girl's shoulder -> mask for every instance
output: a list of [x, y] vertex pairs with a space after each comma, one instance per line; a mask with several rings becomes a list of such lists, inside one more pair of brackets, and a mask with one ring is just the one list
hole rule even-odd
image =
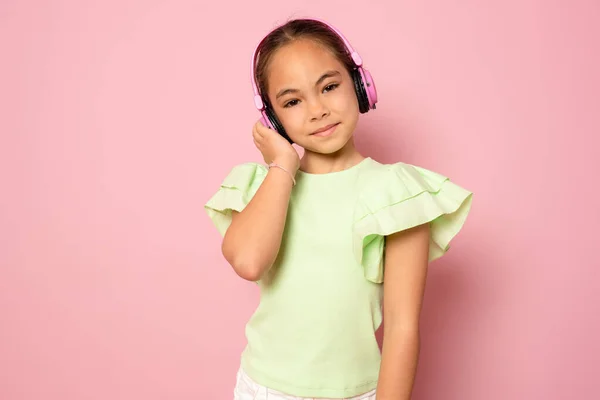
[[251, 183], [260, 183], [265, 178], [269, 168], [266, 165], [255, 162], [246, 162], [233, 165], [224, 177], [222, 185], [243, 185]]
[[449, 248], [449, 243], [461, 229], [471, 209], [472, 192], [452, 181], [447, 176], [422, 167], [401, 162], [386, 164], [371, 160], [361, 172], [358, 184], [358, 199], [353, 222], [354, 249], [358, 261], [363, 265], [366, 278], [375, 283], [383, 283], [383, 259], [384, 237], [426, 223], [431, 224], [431, 234], [429, 260], [432, 261], [442, 256]]
[[409, 164], [404, 162], [384, 163], [370, 158], [365, 168], [361, 170], [361, 177], [359, 181], [361, 192], [371, 193], [375, 194], [383, 192], [395, 193], [395, 197], [410, 197], [423, 192], [437, 192], [441, 187], [450, 182], [450, 178], [440, 173], [415, 165]]
[[235, 165], [225, 175], [218, 188], [206, 202], [204, 207], [209, 216], [223, 237], [232, 220], [232, 211], [240, 212], [244, 209], [255, 194], [266, 177], [268, 170], [267, 166], [254, 162], [247, 162]]

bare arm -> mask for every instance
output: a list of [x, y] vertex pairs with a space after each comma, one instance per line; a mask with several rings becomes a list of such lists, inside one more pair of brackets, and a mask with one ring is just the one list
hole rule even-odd
[[419, 320], [424, 292], [428, 266], [429, 242], [429, 223], [387, 237], [385, 260], [384, 295], [384, 333], [381, 368], [377, 391], [377, 400], [407, 400], [411, 398], [420, 350], [420, 343]]
[[258, 122], [254, 125], [253, 132], [254, 144], [262, 154], [264, 159], [268, 164], [275, 161], [285, 169], [271, 168], [255, 195], [240, 213], [233, 212], [232, 221], [224, 237], [222, 245], [222, 253], [238, 275], [247, 280], [258, 281], [272, 265], [278, 255], [284, 230], [293, 181], [290, 175], [294, 176], [299, 167], [299, 157], [296, 151], [281, 135]]
[[225, 258], [232, 266], [238, 275], [246, 280], [257, 281], [271, 267], [278, 254], [285, 225], [292, 185], [292, 181], [286, 172], [278, 168], [272, 168], [252, 199], [242, 212], [234, 212], [232, 222], [225, 235], [222, 246], [222, 251]]

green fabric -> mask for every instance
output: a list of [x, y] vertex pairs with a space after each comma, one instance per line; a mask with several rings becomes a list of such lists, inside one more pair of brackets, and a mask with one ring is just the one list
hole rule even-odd
[[[447, 251], [450, 243], [463, 225], [471, 206], [472, 193], [458, 186], [445, 177], [422, 168], [402, 163], [382, 164], [368, 158], [348, 170], [325, 174], [310, 174], [298, 170], [297, 183], [292, 192], [283, 240], [277, 260], [260, 282], [261, 301], [246, 326], [247, 345], [241, 357], [242, 366], [248, 375], [260, 384], [295, 396], [340, 398], [354, 396], [376, 388], [380, 364], [380, 354], [375, 334], [382, 321], [383, 277], [385, 236], [425, 223], [431, 223], [430, 260], [437, 259]], [[234, 167], [220, 188], [206, 204], [205, 209], [220, 233], [224, 235], [231, 222], [231, 210], [242, 211], [255, 194], [268, 172], [267, 167], [253, 162]]]

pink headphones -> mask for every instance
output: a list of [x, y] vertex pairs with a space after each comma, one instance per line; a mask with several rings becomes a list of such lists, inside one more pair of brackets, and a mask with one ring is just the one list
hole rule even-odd
[[[372, 109], [376, 109], [377, 97], [377, 91], [373, 80], [369, 71], [363, 68], [363, 62], [361, 58], [342, 34], [335, 28], [324, 21], [316, 19], [309, 19], [312, 21], [320, 22], [337, 34], [344, 43], [348, 53], [351, 57], [356, 67], [351, 73], [355, 88], [360, 112], [365, 113]], [[254, 93], [254, 101], [256, 108], [262, 113], [261, 122], [266, 126], [277, 131], [291, 143], [293, 143], [278, 120], [274, 112], [269, 105], [267, 99], [260, 94], [255, 78], [256, 57], [258, 49], [264, 40], [257, 45], [252, 57], [252, 67], [251, 80]]]

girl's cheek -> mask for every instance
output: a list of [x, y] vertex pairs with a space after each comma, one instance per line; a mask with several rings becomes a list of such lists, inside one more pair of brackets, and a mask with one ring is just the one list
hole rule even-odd
[[301, 125], [304, 118], [304, 112], [300, 108], [300, 106], [295, 106], [293, 110], [289, 110], [282, 119], [282, 123], [289, 125], [291, 129], [297, 129], [299, 125]]
[[333, 97], [332, 100], [332, 105], [336, 110], [344, 109], [349, 106], [353, 100], [354, 102], [354, 94], [353, 92], [343, 91], [345, 92], [340, 91], [337, 96]]

